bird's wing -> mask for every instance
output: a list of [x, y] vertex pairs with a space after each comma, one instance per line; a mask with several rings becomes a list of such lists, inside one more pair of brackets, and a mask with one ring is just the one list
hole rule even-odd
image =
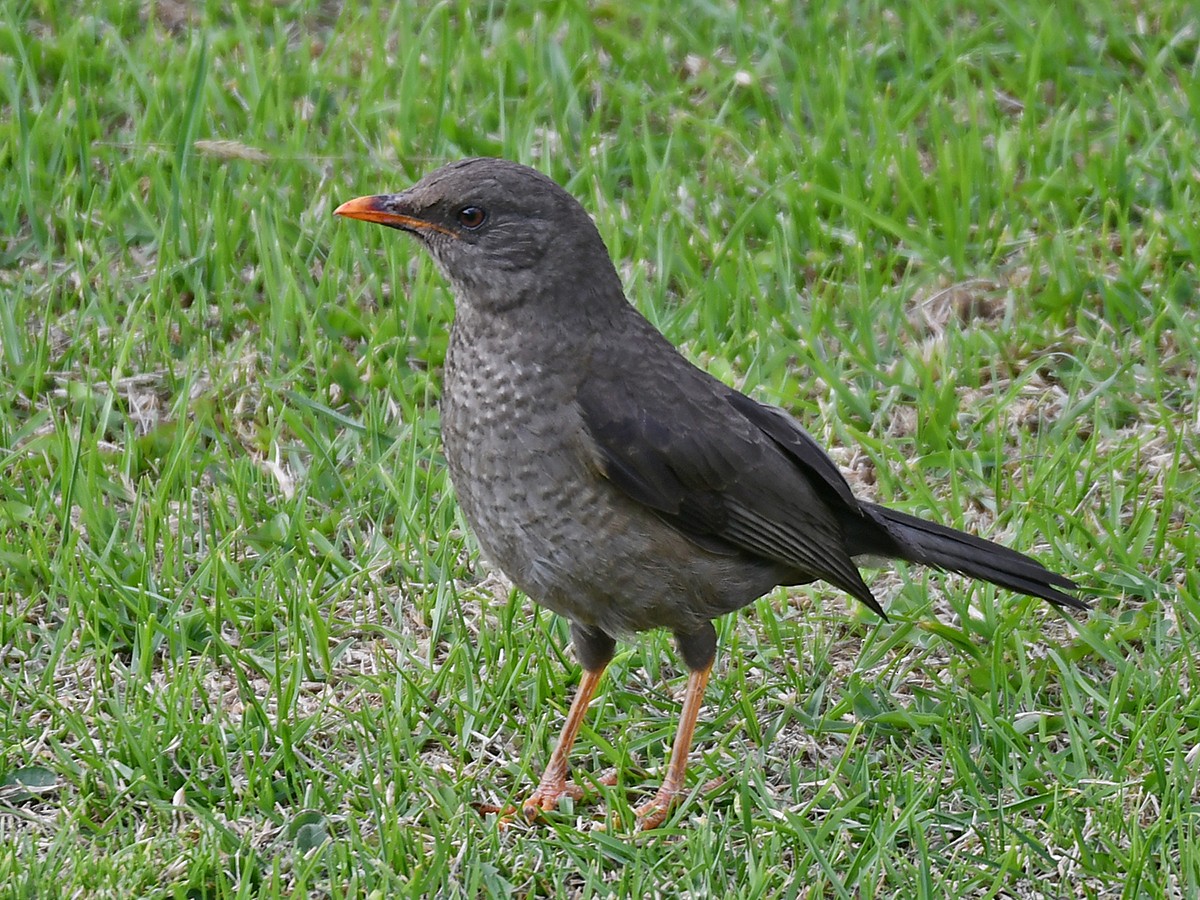
[[837, 466], [809, 434], [788, 414], [780, 408], [762, 404], [745, 395], [728, 388], [726, 399], [734, 408], [772, 440], [775, 444], [813, 479], [815, 488], [830, 492], [849, 508], [858, 511], [860, 502]]
[[576, 397], [595, 466], [612, 484], [697, 543], [716, 552], [746, 552], [781, 564], [844, 589], [883, 615], [851, 559], [843, 527], [846, 514], [860, 507], [833, 463], [810, 438], [783, 414], [736, 392], [680, 359], [669, 373], [653, 373], [661, 377], [595, 377], [584, 380]]

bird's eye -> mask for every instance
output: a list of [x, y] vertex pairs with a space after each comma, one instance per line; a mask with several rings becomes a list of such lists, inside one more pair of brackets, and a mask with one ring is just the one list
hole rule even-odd
[[460, 225], [469, 230], [475, 230], [482, 226], [487, 217], [486, 211], [481, 208], [473, 206], [468, 206], [461, 209], [457, 214], [457, 219]]

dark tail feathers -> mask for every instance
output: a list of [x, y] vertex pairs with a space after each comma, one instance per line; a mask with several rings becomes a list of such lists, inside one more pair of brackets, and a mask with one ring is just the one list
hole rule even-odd
[[1078, 586], [1070, 579], [1050, 571], [1032, 558], [990, 541], [894, 510], [864, 501], [861, 505], [865, 513], [882, 526], [894, 540], [901, 557], [909, 561], [959, 573], [1021, 593], [1044, 599], [1057, 606], [1081, 610], [1089, 608], [1086, 603], [1060, 589], [1078, 590]]

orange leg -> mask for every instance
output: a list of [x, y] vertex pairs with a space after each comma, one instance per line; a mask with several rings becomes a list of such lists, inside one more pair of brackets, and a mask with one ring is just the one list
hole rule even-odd
[[557, 744], [543, 773], [538, 786], [522, 805], [523, 814], [530, 820], [536, 819], [541, 812], [555, 809], [563, 795], [579, 800], [582, 796], [582, 790], [568, 780], [569, 758], [571, 750], [606, 666], [593, 670], [585, 669], [578, 689], [572, 703]]
[[704, 668], [691, 670], [689, 676], [679, 724], [667, 770], [661, 786], [652, 800], [637, 809], [638, 829], [646, 830], [658, 827], [665, 821], [671, 808], [684, 792], [687, 760], [693, 738], [695, 727], [711, 671], [711, 660]]

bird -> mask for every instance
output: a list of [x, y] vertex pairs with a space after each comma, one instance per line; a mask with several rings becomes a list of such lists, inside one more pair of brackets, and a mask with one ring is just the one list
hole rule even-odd
[[558, 739], [539, 781], [519, 809], [530, 821], [583, 794], [569, 777], [569, 755], [617, 642], [654, 628], [670, 630], [688, 674], [679, 723], [661, 786], [636, 812], [639, 829], [659, 828], [685, 792], [687, 760], [716, 653], [714, 620], [740, 609], [775, 588], [823, 581], [855, 598], [886, 620], [886, 614], [858, 570], [864, 560], [899, 560], [966, 575], [1068, 609], [1087, 610], [1076, 583], [1023, 554], [978, 537], [856, 497], [835, 463], [789, 413], [739, 392], [690, 362], [630, 302], [593, 219], [573, 195], [541, 171], [501, 158], [471, 158], [448, 163], [401, 192], [356, 197], [335, 208], [335, 215], [379, 224], [416, 236], [449, 284], [456, 303], [444, 365], [440, 415], [444, 454], [458, 501], [483, 555], [533, 601], [566, 619], [582, 674]]

